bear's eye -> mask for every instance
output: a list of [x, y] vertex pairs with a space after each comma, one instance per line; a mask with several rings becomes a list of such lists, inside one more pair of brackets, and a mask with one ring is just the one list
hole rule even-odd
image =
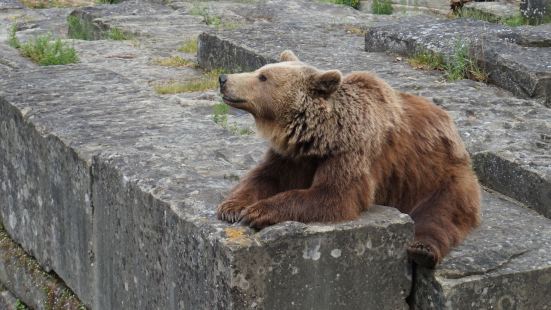
[[263, 82], [265, 82], [267, 79], [268, 78], [264, 75], [262, 73], [259, 77], [259, 80]]

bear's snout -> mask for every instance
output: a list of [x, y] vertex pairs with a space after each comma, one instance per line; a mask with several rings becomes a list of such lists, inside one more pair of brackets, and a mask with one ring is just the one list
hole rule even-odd
[[223, 74], [222, 74], [218, 76], [220, 77], [219, 78], [220, 90], [223, 91], [225, 84], [227, 81], [227, 75]]

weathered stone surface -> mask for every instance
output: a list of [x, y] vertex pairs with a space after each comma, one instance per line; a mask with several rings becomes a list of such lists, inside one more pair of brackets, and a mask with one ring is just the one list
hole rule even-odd
[[503, 2], [470, 2], [463, 5], [462, 10], [463, 12], [468, 11], [474, 11], [483, 14], [487, 17], [493, 18], [496, 21], [500, 20], [500, 19], [514, 16], [519, 14], [519, 9], [517, 5], [511, 3]]
[[[26, 305], [34, 309], [40, 310], [45, 309], [64, 309], [73, 310], [80, 309], [81, 303], [67, 287], [55, 276], [42, 270], [37, 262], [31, 257], [18, 245], [9, 237], [3, 227], [0, 226], [0, 286], [4, 286], [10, 291], [5, 291], [1, 292], [0, 301], [0, 309], [16, 309], [17, 302], [10, 292], [12, 292]], [[8, 305], [2, 308], [3, 302]]]
[[[272, 27], [248, 28], [238, 31], [224, 31], [200, 36], [198, 59], [200, 64], [208, 68], [221, 67], [236, 71], [254, 70], [264, 64], [274, 61], [282, 50], [292, 48], [302, 60], [325, 69], [339, 69], [345, 72], [357, 70], [369, 70], [375, 72], [399, 90], [411, 92], [428, 97], [448, 111], [454, 118], [468, 149], [473, 156], [474, 165], [481, 180], [491, 187], [526, 203], [546, 216], [550, 216], [551, 178], [551, 161], [549, 137], [551, 130], [551, 110], [531, 100], [519, 99], [498, 88], [468, 80], [449, 82], [436, 72], [424, 72], [413, 69], [407, 65], [381, 53], [367, 53], [362, 51], [362, 38], [348, 34], [339, 26], [279, 25]], [[489, 156], [479, 154], [494, 154]]]
[[[40, 76], [28, 79], [22, 88], [8, 84], [21, 82], [14, 72], [0, 72], [0, 150], [1, 175], [0, 190], [0, 212], [6, 231], [48, 270], [54, 269], [75, 291], [81, 292], [81, 298], [91, 300], [93, 254], [92, 247], [92, 210], [90, 193], [91, 189], [89, 163], [79, 158], [66, 141], [51, 135], [49, 122], [34, 123], [33, 120], [58, 116], [54, 106], [44, 106], [50, 100], [65, 102], [69, 97], [61, 98], [54, 92], [47, 91], [51, 76]], [[23, 97], [35, 99], [35, 104], [31, 106], [31, 100], [12, 100]], [[4, 96], [7, 92], [11, 92], [12, 97]], [[71, 91], [80, 92], [76, 88]]]
[[463, 244], [454, 249], [434, 271], [418, 268], [415, 279], [413, 302], [415, 309], [551, 309], [551, 221], [502, 197], [486, 193], [484, 197], [483, 220], [481, 226], [470, 235]]
[[13, 295], [13, 294], [0, 285], [0, 309], [11, 310], [19, 310], [17, 309], [16, 308], [17, 300]]
[[469, 44], [472, 56], [487, 73], [489, 81], [520, 96], [543, 98], [547, 105], [551, 107], [551, 47], [544, 47], [532, 43], [530, 46], [521, 46], [513, 40], [508, 40], [509, 37], [519, 38], [533, 37], [535, 32], [529, 27], [512, 28], [482, 21], [464, 19], [448, 20], [441, 20], [422, 18], [410, 18], [397, 24], [371, 28], [366, 35], [365, 47], [366, 51], [379, 52], [388, 51], [408, 55], [412, 55], [419, 50], [426, 50], [444, 55], [447, 60], [453, 55], [455, 46], [460, 42]]
[[541, 21], [547, 18], [547, 19], [551, 18], [551, 5], [548, 0], [522, 0], [520, 4], [520, 10], [525, 17], [537, 21]]
[[1, 0], [0, 3], [0, 12], [1, 10], [18, 9], [22, 9], [23, 7], [23, 5], [17, 0]]
[[[32, 71], [10, 71], [0, 79], [1, 95], [5, 106], [14, 112], [5, 115], [6, 123], [12, 123], [11, 118], [17, 119], [16, 111], [27, 108], [26, 118], [28, 125], [41, 130], [42, 136], [52, 137], [70, 147], [66, 152], [76, 164], [86, 165], [93, 160], [89, 187], [67, 191], [68, 199], [85, 195], [92, 187], [93, 229], [81, 224], [80, 230], [91, 233], [93, 244], [93, 288], [87, 293], [74, 284], [78, 296], [93, 296], [92, 307], [98, 309], [121, 308], [238, 308], [253, 307], [270, 309], [279, 304], [284, 296], [305, 307], [332, 308], [344, 307], [344, 302], [369, 307], [403, 308], [410, 284], [405, 247], [412, 239], [412, 222], [393, 209], [375, 208], [358, 221], [336, 225], [280, 225], [258, 233], [236, 226], [230, 226], [215, 219], [215, 208], [238, 175], [244, 173], [259, 158], [265, 147], [263, 142], [246, 136], [232, 136], [212, 122], [210, 106], [200, 104], [182, 107], [155, 96], [116, 74], [79, 65], [67, 67], [42, 68]], [[40, 146], [41, 141], [28, 138], [34, 134], [18, 129], [19, 138]], [[51, 174], [67, 180], [78, 169]], [[63, 163], [63, 167], [71, 167], [67, 158], [53, 159], [50, 164]], [[75, 201], [72, 210], [86, 209], [86, 201]], [[14, 231], [14, 237], [30, 244], [37, 238], [20, 236]], [[8, 192], [7, 196], [21, 209], [16, 193]], [[56, 207], [43, 205], [42, 209], [55, 213]], [[13, 211], [12, 218], [21, 223], [20, 213]], [[18, 145], [1, 152], [9, 154], [18, 150]], [[318, 298], [298, 299], [307, 293]], [[39, 209], [29, 202], [28, 212]], [[109, 100], [95, 94], [109, 93]], [[27, 89], [21, 90], [18, 85], [26, 85]], [[385, 290], [379, 289], [384, 281]]]

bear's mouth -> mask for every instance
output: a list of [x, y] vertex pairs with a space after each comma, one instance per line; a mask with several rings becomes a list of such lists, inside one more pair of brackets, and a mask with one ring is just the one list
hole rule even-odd
[[241, 99], [232, 98], [227, 96], [223, 96], [223, 98], [222, 98], [225, 103], [231, 106], [238, 106], [243, 103], [246, 102], [245, 100]]

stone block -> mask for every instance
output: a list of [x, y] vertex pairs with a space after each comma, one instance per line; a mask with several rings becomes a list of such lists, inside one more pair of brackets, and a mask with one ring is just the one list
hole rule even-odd
[[[50, 92], [40, 91], [41, 83], [51, 78], [47, 75], [34, 75], [38, 80], [30, 80], [22, 90], [14, 85], [6, 86], [10, 81], [18, 81], [22, 76], [15, 73], [0, 77], [0, 152], [0, 214], [5, 228], [13, 239], [22, 245], [47, 270], [55, 270], [66, 283], [79, 293], [83, 300], [91, 300], [93, 278], [92, 271], [94, 260], [92, 245], [92, 217], [90, 171], [88, 163], [69, 147], [67, 141], [50, 134], [47, 123], [39, 121], [49, 114], [44, 110], [50, 108], [50, 116], [55, 113], [55, 104], [48, 106], [52, 97]], [[14, 96], [5, 93], [8, 88], [12, 91]], [[21, 95], [22, 91], [29, 92], [30, 96]]]
[[463, 244], [454, 249], [435, 270], [418, 269], [415, 276], [414, 291], [412, 304], [416, 309], [551, 309], [551, 234], [551, 221], [499, 195], [486, 192], [483, 198], [483, 220], [481, 226], [468, 237]]
[[[428, 51], [443, 55], [448, 62], [454, 54], [459, 44], [466, 44], [470, 49], [470, 54], [487, 73], [489, 81], [520, 96], [541, 98], [547, 106], [551, 106], [551, 59], [551, 47], [547, 46], [549, 32], [542, 38], [537, 29], [527, 28], [513, 28], [481, 21], [465, 19], [444, 20], [421, 18], [416, 17], [400, 21], [400, 23], [371, 28], [366, 35], [365, 47], [366, 51], [377, 52], [387, 51], [411, 56], [420, 51]], [[518, 40], [516, 38], [533, 38], [538, 36], [540, 40]]]
[[[350, 305], [388, 309], [405, 308], [411, 280], [405, 249], [412, 239], [413, 227], [411, 220], [394, 209], [376, 206], [357, 221], [332, 225], [281, 224], [259, 232], [215, 220], [215, 208], [236, 180], [260, 158], [266, 147], [264, 142], [251, 136], [234, 135], [212, 121], [212, 108], [205, 103], [182, 107], [140, 88], [131, 81], [112, 72], [79, 65], [2, 73], [0, 80], [3, 142], [0, 152], [10, 171], [5, 173], [7, 202], [2, 210], [9, 233], [44, 266], [51, 266], [85, 303], [95, 309], [148, 308], [189, 309], [214, 309], [277, 308], [285, 300], [307, 308], [334, 309]], [[47, 181], [51, 193], [63, 193], [54, 205], [38, 204], [38, 197], [46, 195], [23, 182], [29, 182], [40, 189], [41, 182], [32, 183], [33, 176]], [[90, 246], [86, 254], [89, 265], [82, 264], [81, 253], [71, 246]], [[51, 251], [54, 241], [63, 245], [67, 258]], [[63, 239], [63, 244], [55, 238], [57, 229], [70, 233], [58, 234], [64, 238], [84, 238], [81, 240]], [[65, 221], [31, 224], [57, 217], [58, 211]], [[77, 275], [89, 280], [82, 287], [71, 279]], [[29, 170], [39, 164], [55, 170]], [[43, 229], [41, 239], [32, 234], [35, 228]], [[69, 270], [69, 266], [91, 267], [85, 270]], [[48, 142], [60, 148], [41, 149]], [[100, 93], [109, 93], [109, 101], [104, 97]]]

